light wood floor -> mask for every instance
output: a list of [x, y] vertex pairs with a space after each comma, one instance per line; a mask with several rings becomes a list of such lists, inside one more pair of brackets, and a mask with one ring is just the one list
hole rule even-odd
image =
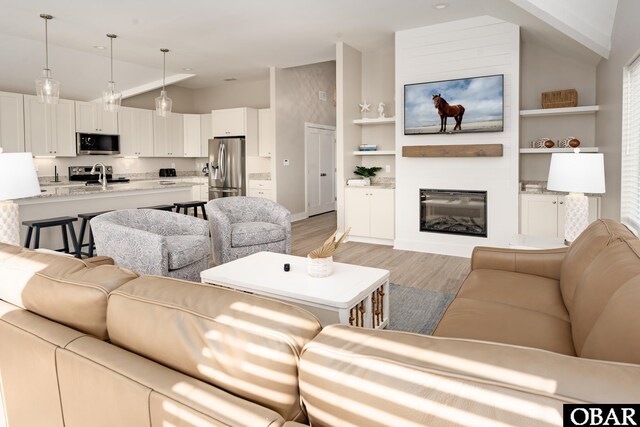
[[[347, 242], [342, 246], [334, 257], [335, 261], [390, 270], [390, 281], [396, 284], [438, 291], [450, 292], [455, 293], [468, 273], [470, 265], [470, 259], [442, 255], [395, 250], [390, 246], [369, 244], [353, 242]], [[292, 223], [292, 255], [305, 256], [312, 250], [320, 246], [336, 230], [336, 212], [331, 212]]]

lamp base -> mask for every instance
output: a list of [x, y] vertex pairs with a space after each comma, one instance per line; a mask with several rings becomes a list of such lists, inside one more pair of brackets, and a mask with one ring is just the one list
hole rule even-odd
[[569, 193], [569, 195], [565, 196], [565, 241], [571, 243], [586, 229], [589, 224], [588, 217], [588, 198], [582, 193]]
[[19, 226], [19, 212], [18, 205], [11, 201], [0, 202], [0, 243], [6, 243], [18, 246], [20, 245]]

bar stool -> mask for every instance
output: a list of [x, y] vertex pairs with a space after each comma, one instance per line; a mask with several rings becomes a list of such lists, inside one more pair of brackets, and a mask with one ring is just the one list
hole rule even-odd
[[193, 208], [193, 216], [196, 217], [198, 216], [198, 208], [201, 208], [202, 216], [205, 220], [208, 219], [206, 214], [205, 209], [206, 202], [202, 201], [193, 201], [189, 202], [184, 202], [174, 203], [177, 213], [181, 213], [180, 211], [182, 208], [184, 214], [187, 215], [189, 214], [189, 209]]
[[[89, 242], [85, 244], [84, 239], [87, 227], [89, 225], [90, 220], [97, 216], [112, 211], [103, 211], [101, 212], [87, 213], [79, 214], [78, 216], [81, 220], [81, 225], [80, 232], [78, 238], [80, 255], [85, 255], [89, 257], [93, 257], [95, 248], [94, 239], [93, 234], [89, 226]], [[82, 252], [82, 248], [86, 246], [88, 247], [87, 252]]]
[[[42, 228], [57, 227], [61, 227], [64, 248], [55, 250], [67, 253], [71, 253], [80, 259], [80, 250], [74, 229], [73, 222], [77, 221], [78, 218], [66, 216], [64, 217], [60, 217], [37, 220], [23, 221], [22, 224], [28, 227], [28, 230], [24, 246], [29, 249], [34, 228], [35, 230], [35, 236], [34, 249], [38, 249], [40, 244], [40, 231]], [[73, 252], [70, 252], [67, 234], [67, 229], [73, 245]]]
[[173, 212], [174, 205], [157, 205], [155, 206], [143, 207], [137, 208], [140, 209], [150, 209], [157, 210], [168, 211]]

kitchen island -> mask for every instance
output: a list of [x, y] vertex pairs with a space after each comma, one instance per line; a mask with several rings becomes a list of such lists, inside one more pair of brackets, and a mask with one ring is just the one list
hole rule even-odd
[[[156, 205], [190, 201], [194, 200], [192, 188], [203, 184], [196, 180], [174, 179], [149, 180], [110, 184], [104, 189], [99, 185], [90, 185], [66, 183], [59, 185], [41, 185], [42, 194], [35, 197], [16, 200], [19, 207], [20, 221], [41, 219], [64, 216], [70, 216], [74, 217], [79, 214], [112, 210], [137, 208]], [[42, 229], [40, 246], [44, 248], [55, 249], [62, 247], [61, 231], [57, 228]], [[27, 228], [21, 225], [21, 242], [23, 245]], [[80, 227], [80, 220], [75, 224], [76, 234]]]

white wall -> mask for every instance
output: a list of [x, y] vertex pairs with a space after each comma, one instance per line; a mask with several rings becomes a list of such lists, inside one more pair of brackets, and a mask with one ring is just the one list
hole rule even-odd
[[339, 230], [345, 230], [345, 191], [346, 179], [353, 176], [352, 172], [361, 159], [352, 154], [361, 142], [361, 127], [353, 124], [353, 120], [362, 117], [358, 105], [362, 100], [362, 56], [361, 52], [346, 44], [339, 42], [336, 47], [336, 83], [337, 87], [336, 138], [336, 159], [337, 175], [336, 179], [337, 185], [336, 191], [337, 199], [337, 226]]
[[[504, 152], [503, 157], [481, 158], [405, 158], [400, 155], [396, 156], [396, 248], [469, 257], [474, 246], [483, 245], [507, 245], [512, 236], [518, 232], [519, 63], [520, 59], [519, 26], [487, 16], [473, 18], [404, 31], [396, 32], [396, 115], [397, 119], [396, 134], [397, 153], [401, 153], [402, 147], [415, 145], [496, 143], [503, 144]], [[405, 84], [480, 76], [504, 73], [504, 131], [499, 133], [443, 135], [404, 135], [403, 128], [404, 117], [403, 102]], [[419, 232], [419, 188], [482, 190], [488, 192], [488, 238]]]
[[250, 81], [246, 82], [242, 81], [230, 82], [213, 87], [193, 90], [193, 109], [200, 113], [206, 113], [216, 109], [220, 109], [241, 107], [262, 108], [268, 108], [270, 104], [269, 79], [264, 80]]

